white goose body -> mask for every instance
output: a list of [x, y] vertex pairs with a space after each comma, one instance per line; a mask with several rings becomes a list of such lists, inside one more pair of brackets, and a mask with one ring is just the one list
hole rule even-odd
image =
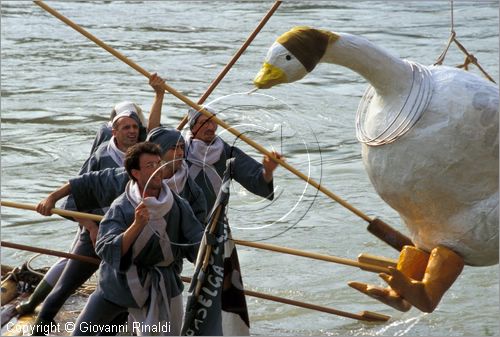
[[[395, 139], [379, 146], [362, 144], [362, 157], [367, 172], [375, 189], [385, 202], [398, 212], [411, 233], [413, 241], [417, 247], [429, 251], [442, 244], [463, 256], [466, 264], [482, 266], [498, 263], [499, 252], [498, 181], [499, 177], [498, 118], [499, 94], [497, 86], [475, 75], [459, 69], [442, 66], [416, 66], [425, 71], [424, 78], [430, 86], [429, 94], [417, 96], [416, 91], [424, 84], [415, 82], [411, 63], [395, 57], [362, 37], [328, 32], [331, 36], [325, 51], [319, 62], [334, 63], [347, 67], [364, 77], [376, 91], [365, 107], [362, 129], [369, 136], [397, 134], [389, 131], [392, 125], [408, 125]], [[306, 75], [307, 71], [303, 65], [285, 73], [280, 80], [274, 79], [272, 85], [294, 81]], [[278, 57], [270, 50], [265, 63], [282, 68], [283, 57]], [[260, 73], [255, 80], [256, 85], [264, 88], [268, 87]]]

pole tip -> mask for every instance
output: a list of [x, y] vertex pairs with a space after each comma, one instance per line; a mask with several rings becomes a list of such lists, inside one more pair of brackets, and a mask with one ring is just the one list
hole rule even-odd
[[364, 318], [366, 321], [379, 322], [384, 322], [388, 321], [391, 317], [391, 316], [381, 314], [369, 311], [364, 311], [360, 313], [360, 316]]

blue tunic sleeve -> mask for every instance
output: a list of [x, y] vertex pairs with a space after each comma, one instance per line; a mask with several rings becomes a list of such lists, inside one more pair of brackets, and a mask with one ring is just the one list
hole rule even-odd
[[90, 172], [69, 180], [72, 195], [77, 208], [79, 211], [86, 212], [95, 209], [108, 207], [118, 196], [124, 192], [126, 185], [130, 178], [124, 168], [109, 168], [101, 171]]
[[226, 144], [226, 154], [229, 152], [228, 158], [235, 158], [234, 162], [234, 167], [232, 170], [232, 178], [241, 184], [246, 189], [252, 193], [270, 200], [273, 200], [274, 196], [274, 192], [273, 181], [267, 183], [263, 177], [263, 165], [243, 152], [243, 151], [236, 147], [230, 146]]

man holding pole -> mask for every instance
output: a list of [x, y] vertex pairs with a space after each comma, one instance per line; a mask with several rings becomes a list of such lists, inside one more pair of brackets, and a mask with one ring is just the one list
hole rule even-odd
[[[189, 174], [203, 189], [208, 205], [208, 209], [214, 214], [217, 197], [221, 195], [222, 179], [226, 171], [226, 194], [228, 199], [229, 179], [234, 179], [250, 192], [270, 200], [274, 199], [273, 174], [278, 164], [265, 155], [262, 164], [253, 159], [237, 147], [229, 145], [216, 135], [217, 126], [212, 119], [191, 108], [188, 113], [189, 131], [186, 138], [186, 156], [189, 166]], [[212, 300], [214, 305], [210, 306], [208, 316], [215, 319], [210, 326], [201, 330], [211, 335], [225, 334], [232, 335], [248, 335], [250, 324], [237, 252], [230, 233], [229, 225], [225, 222], [226, 228], [224, 232], [226, 239], [210, 263], [218, 261], [223, 272], [220, 276], [222, 286], [217, 291], [219, 295]], [[190, 331], [192, 312], [186, 318], [184, 330]], [[274, 151], [272, 155], [279, 159], [283, 157]], [[213, 114], [212, 108], [204, 108]], [[215, 219], [216, 224], [220, 220]], [[193, 305], [189, 308], [193, 311]]]
[[[252, 193], [271, 200], [274, 198], [273, 187], [273, 173], [278, 164], [265, 155], [262, 164], [250, 157], [237, 147], [229, 145], [216, 134], [217, 124], [209, 117], [191, 108], [188, 112], [188, 121], [190, 130], [186, 136], [186, 159], [189, 165], [189, 174], [203, 190], [207, 200], [208, 210], [212, 209], [221, 186], [222, 176], [226, 169], [226, 163], [228, 159], [235, 157], [232, 178]], [[281, 159], [281, 155], [275, 152], [271, 152], [276, 158]], [[205, 107], [204, 109], [214, 114], [213, 109]]]
[[[74, 335], [87, 335], [90, 331], [85, 328], [90, 324], [98, 326], [107, 326], [120, 314], [127, 311], [141, 327], [162, 326], [161, 331], [149, 331], [145, 334], [157, 333], [179, 335], [182, 318], [182, 294], [183, 286], [179, 275], [174, 269], [174, 261], [182, 255], [192, 261], [196, 258], [197, 251], [203, 232], [203, 227], [196, 218], [187, 202], [172, 192], [157, 169], [161, 164], [159, 146], [145, 141], [132, 147], [127, 152], [125, 167], [132, 180], [127, 184], [125, 192], [113, 202], [100, 225], [96, 249], [96, 253], [102, 260], [99, 270], [99, 280], [97, 289], [91, 296], [75, 325]], [[141, 335], [140, 327], [135, 333]]]
[[125, 101], [116, 105], [112, 112], [113, 117], [110, 123], [110, 127], [107, 125], [99, 130], [92, 146], [91, 155], [86, 161], [80, 170], [79, 174], [92, 171], [97, 171], [111, 167], [122, 167], [126, 149], [140, 141], [144, 141], [147, 133], [151, 130], [151, 120], [156, 121], [159, 117], [161, 113], [161, 105], [163, 101], [164, 91], [162, 87], [164, 80], [154, 72], [149, 79], [149, 83], [155, 92], [154, 99], [149, 116], [147, 127], [144, 125], [144, 121], [140, 118], [142, 114], [140, 107], [133, 103]]
[[[111, 126], [100, 129], [94, 141], [93, 147], [104, 141], [98, 148], [85, 162], [80, 169], [79, 174], [115, 167], [123, 167], [124, 152], [131, 146], [144, 139], [146, 131], [143, 125], [142, 117], [142, 111], [139, 106], [131, 102], [125, 101], [118, 104], [113, 108]], [[71, 293], [81, 284], [74, 274], [80, 275], [83, 279], [82, 283], [92, 275], [96, 270], [94, 266], [74, 261], [70, 263], [74, 269], [67, 273], [68, 277], [58, 282], [67, 266], [69, 259], [60, 259], [51, 267], [28, 300], [17, 306], [16, 310], [20, 315], [30, 313], [49, 295], [50, 303], [42, 308], [40, 315], [44, 316], [46, 320], [52, 320]], [[95, 258], [94, 246], [98, 228], [98, 224], [94, 221], [87, 219], [76, 219], [80, 227], [71, 246], [71, 252]], [[62, 190], [58, 189], [50, 194], [37, 205], [37, 211], [44, 215], [51, 215], [50, 211], [61, 198], [68, 196], [64, 201], [62, 208], [70, 210], [77, 209], [69, 189]], [[164, 80], [154, 72], [151, 77], [149, 83], [155, 92], [154, 100], [150, 110], [149, 119], [155, 120], [159, 118], [164, 92], [162, 88]], [[95, 209], [87, 209], [86, 211], [101, 215], [105, 213], [97, 206]]]
[[[188, 202], [199, 222], [203, 224], [206, 220], [207, 211], [205, 198], [201, 189], [189, 176], [187, 170], [187, 164], [184, 159], [184, 139], [179, 131], [162, 127], [154, 128], [148, 135], [147, 139], [160, 146], [162, 159], [168, 163], [162, 171], [162, 177], [173, 192], [182, 197]], [[124, 168], [109, 168], [104, 170], [86, 173], [71, 179], [52, 194], [53, 203], [67, 195], [71, 194], [75, 203], [75, 208], [84, 212], [100, 208], [105, 210], [123, 192], [130, 178]], [[50, 322], [55, 316], [70, 294], [96, 271], [98, 267], [78, 261], [71, 261], [71, 272], [65, 273], [70, 280], [62, 281], [58, 286], [58, 291], [49, 297], [47, 304], [43, 306], [39, 316], [39, 322]], [[175, 261], [175, 271], [180, 275], [182, 268], [183, 260], [180, 258]], [[88, 248], [89, 256], [95, 257], [94, 248], [87, 244]], [[78, 247], [78, 252], [82, 255], [82, 249]], [[33, 301], [41, 296], [38, 294]]]
[[[39, 315], [41, 320], [52, 320], [71, 293], [94, 273], [96, 269], [93, 265], [65, 259], [59, 259], [46, 274], [28, 300], [17, 306], [16, 310], [20, 315], [32, 312], [48, 296], [47, 305], [43, 306]], [[110, 142], [102, 144], [97, 151], [99, 160], [93, 155], [86, 161], [80, 170], [80, 174], [86, 172], [90, 167], [91, 158], [94, 164], [92, 170], [110, 167], [119, 167], [122, 160], [122, 151], [138, 141], [140, 121], [136, 112], [131, 110], [124, 110], [118, 112], [113, 121], [113, 136]], [[87, 219], [74, 219], [79, 223], [79, 228], [71, 246], [71, 252], [91, 257], [95, 257], [94, 247], [98, 229], [98, 224], [94, 221]], [[37, 211], [44, 215], [51, 215], [50, 211], [62, 197], [69, 196], [64, 201], [62, 208], [71, 210], [75, 209], [73, 197], [67, 193], [56, 190], [37, 205]], [[94, 214], [105, 214], [97, 209], [91, 209]], [[113, 155], [108, 154], [108, 147]], [[67, 269], [72, 272], [63, 273]], [[102, 156], [103, 152], [108, 155]], [[69, 275], [64, 277], [61, 275]]]

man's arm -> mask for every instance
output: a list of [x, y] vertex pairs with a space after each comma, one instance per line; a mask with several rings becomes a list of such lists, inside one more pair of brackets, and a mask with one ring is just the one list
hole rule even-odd
[[71, 191], [76, 207], [80, 211], [87, 212], [91, 210], [108, 207], [119, 195], [123, 193], [129, 178], [124, 168], [110, 168], [99, 171], [96, 171], [87, 173], [69, 180]]
[[[264, 180], [268, 183], [270, 183], [273, 179], [273, 173], [279, 164], [274, 161], [266, 155], [264, 155], [262, 165], [263, 163], [263, 172], [262, 170]], [[284, 158], [283, 157], [282, 155], [274, 151], [273, 150], [272, 154], [275, 158], [280, 159]]]
[[148, 120], [147, 133], [154, 128], [160, 126], [161, 117], [161, 113], [164, 95], [165, 92], [163, 88], [164, 80], [155, 73], [151, 75], [149, 82], [150, 86], [155, 90], [155, 95], [153, 103], [150, 112]]
[[[261, 164], [238, 148], [233, 146], [230, 150], [230, 157], [234, 158], [233, 179], [240, 183], [243, 187], [252, 193], [268, 199], [269, 200], [273, 200], [274, 196], [273, 173], [277, 166], [275, 162], [268, 158], [264, 158], [263, 164]], [[278, 155], [280, 159], [281, 155], [275, 154]]]
[[121, 251], [121, 255], [124, 256], [128, 251], [142, 230], [149, 220], [149, 213], [147, 208], [142, 202], [135, 208], [135, 218], [133, 223], [127, 228], [123, 234], [122, 240]]
[[[62, 186], [51, 193], [36, 206], [36, 211], [43, 215], [52, 215], [51, 210], [54, 208], [57, 201], [71, 194], [71, 186], [69, 182]], [[97, 223], [89, 219], [75, 218], [75, 222], [76, 221], [88, 231], [92, 242], [95, 247], [95, 243], [98, 229]]]
[[69, 183], [66, 183], [51, 193], [36, 206], [36, 211], [41, 214], [48, 216], [52, 215], [51, 211], [55, 206], [56, 202], [64, 197], [69, 195], [71, 192], [71, 187]]

